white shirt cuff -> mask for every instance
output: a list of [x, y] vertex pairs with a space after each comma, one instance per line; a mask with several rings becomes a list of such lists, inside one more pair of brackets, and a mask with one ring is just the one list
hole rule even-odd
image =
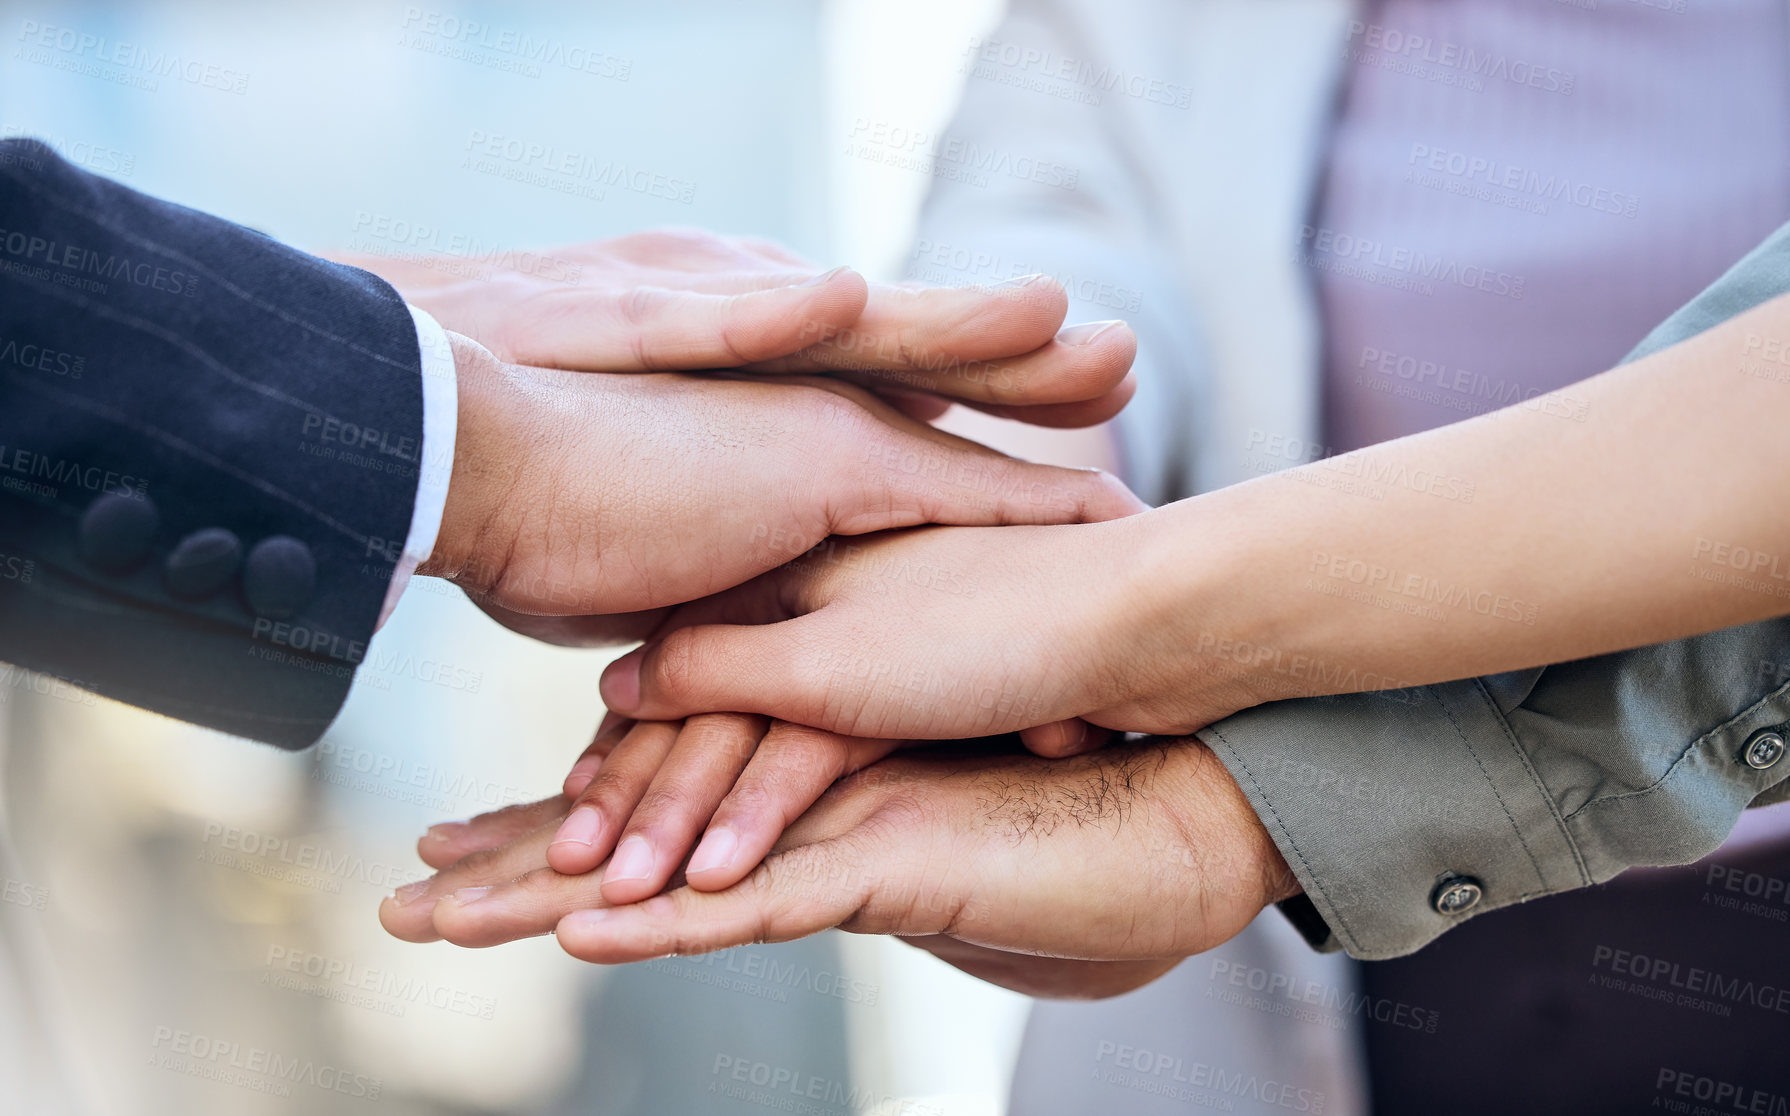
[[384, 626], [418, 566], [431, 556], [441, 525], [451, 477], [457, 430], [457, 383], [454, 359], [445, 331], [430, 315], [410, 305], [421, 354], [423, 426], [418, 466], [418, 484], [412, 520], [405, 544], [391, 579], [376, 628]]

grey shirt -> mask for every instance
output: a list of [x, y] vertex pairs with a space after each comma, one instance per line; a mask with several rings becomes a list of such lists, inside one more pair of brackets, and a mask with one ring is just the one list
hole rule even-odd
[[[1762, 734], [1790, 730], [1790, 618], [1781, 618], [1669, 643], [1542, 668], [1406, 690], [1275, 703], [1248, 710], [1200, 732], [1241, 785], [1307, 891], [1284, 907], [1313, 944], [1370, 960], [1411, 953], [1462, 920], [1509, 904], [1603, 881], [1632, 866], [1688, 863], [1719, 848], [1746, 807], [1790, 800], [1790, 761], [1754, 746]], [[1677, 343], [1790, 290], [1790, 226], [1785, 226], [1651, 334], [1629, 357], [1633, 360]], [[1472, 880], [1480, 897], [1452, 912], [1438, 901], [1458, 879]]]

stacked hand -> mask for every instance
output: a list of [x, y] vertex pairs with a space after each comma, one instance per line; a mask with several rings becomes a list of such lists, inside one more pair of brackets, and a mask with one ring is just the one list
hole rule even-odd
[[1067, 300], [1051, 279], [959, 290], [872, 286], [844, 268], [823, 274], [771, 244], [662, 232], [557, 251], [558, 269], [461, 282], [413, 265], [372, 264], [452, 333], [461, 412], [447, 507], [435, 552], [420, 572], [450, 577], [500, 623], [563, 644], [650, 640], [604, 677], [612, 709], [659, 720], [609, 722], [569, 775], [563, 797], [431, 830], [420, 850], [444, 874], [392, 897], [381, 916], [399, 937], [487, 944], [555, 929], [576, 956], [610, 962], [816, 932], [828, 927], [901, 934], [975, 974], [1038, 993], [1088, 995], [1127, 990], [1235, 931], [1290, 886], [1283, 862], [1225, 771], [1197, 741], [1158, 741], [1048, 762], [987, 741], [892, 757], [915, 738], [954, 739], [1021, 731], [1032, 750], [1057, 757], [1092, 751], [1110, 738], [1078, 718], [1140, 731], [1181, 724], [1101, 669], [1122, 647], [1130, 620], [1092, 576], [1142, 504], [1105, 474], [1020, 463], [925, 424], [952, 401], [1042, 425], [1087, 425], [1108, 419], [1128, 400], [1134, 339], [1119, 322], [1061, 330]]
[[[553, 930], [567, 952], [589, 961], [613, 963], [799, 937], [829, 928], [902, 936], [973, 974], [1034, 995], [1108, 996], [1137, 986], [1242, 929], [1264, 906], [1298, 890], [1267, 833], [1218, 761], [1198, 741], [1157, 739], [1057, 761], [984, 749], [951, 755], [903, 755], [882, 760], [837, 783], [781, 835], [768, 859], [731, 887], [690, 877], [666, 893], [632, 903], [596, 874], [563, 874], [546, 864], [571, 799], [560, 797], [483, 816], [424, 840], [420, 851], [441, 874], [398, 892], [380, 911], [388, 931], [407, 940], [487, 946]], [[849, 742], [832, 740], [837, 755], [850, 755]], [[676, 726], [657, 727], [668, 738], [678, 737]]]

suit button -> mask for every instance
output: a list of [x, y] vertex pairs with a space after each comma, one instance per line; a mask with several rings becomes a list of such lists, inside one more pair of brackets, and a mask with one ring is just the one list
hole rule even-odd
[[309, 603], [315, 590], [316, 562], [308, 545], [290, 536], [274, 536], [260, 542], [249, 553], [243, 570], [243, 591], [246, 602], [256, 616], [268, 619], [283, 620], [295, 616]]
[[1463, 876], [1448, 876], [1442, 880], [1432, 894], [1431, 903], [1437, 913], [1448, 916], [1464, 913], [1478, 905], [1484, 895], [1482, 885], [1475, 878]]
[[208, 528], [190, 534], [177, 545], [166, 561], [164, 571], [164, 581], [170, 595], [187, 600], [200, 600], [214, 595], [226, 585], [234, 574], [241, 559], [241, 542], [234, 533], [222, 528]]
[[1757, 732], [1748, 739], [1739, 757], [1747, 766], [1757, 770], [1767, 770], [1775, 766], [1786, 752], [1786, 741], [1784, 735], [1777, 729], [1770, 729]]
[[123, 573], [138, 565], [147, 555], [159, 526], [159, 513], [149, 498], [110, 493], [97, 498], [84, 512], [78, 525], [78, 544], [83, 561], [96, 569], [110, 573]]

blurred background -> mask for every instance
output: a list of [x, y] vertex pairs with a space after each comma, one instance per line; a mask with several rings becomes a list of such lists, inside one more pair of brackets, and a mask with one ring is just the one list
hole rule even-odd
[[[426, 825], [553, 793], [603, 714], [595, 683], [606, 656], [539, 647], [490, 623], [447, 584], [421, 578], [373, 645], [346, 710], [318, 748], [296, 756], [189, 728], [0, 666], [4, 884], [0, 915], [15, 991], [0, 1008], [31, 1064], [1, 1067], [9, 1113], [688, 1113], [764, 1111], [766, 1096], [727, 1096], [733, 1070], [819, 1083], [809, 1112], [989, 1116], [1002, 1111], [1026, 1003], [889, 940], [843, 936], [603, 971], [568, 959], [547, 939], [478, 952], [389, 940], [374, 917], [382, 895], [425, 874], [413, 844]], [[41, 136], [74, 162], [138, 188], [254, 227], [311, 251], [413, 256], [472, 273], [493, 255], [677, 223], [777, 238], [825, 265], [849, 262], [873, 277], [899, 277], [929, 177], [850, 155], [855, 120], [936, 132], [955, 105], [970, 41], [999, 17], [997, 0], [711, 0], [660, 0], [654, 4], [305, 3], [8, 3], [0, 4], [0, 133]], [[615, 187], [577, 195], [509, 177], [473, 150], [491, 136], [549, 145], [676, 180], [675, 198]], [[153, 76], [39, 44], [44, 26], [181, 57], [200, 80]], [[560, 62], [529, 60], [520, 41], [556, 44]]]

